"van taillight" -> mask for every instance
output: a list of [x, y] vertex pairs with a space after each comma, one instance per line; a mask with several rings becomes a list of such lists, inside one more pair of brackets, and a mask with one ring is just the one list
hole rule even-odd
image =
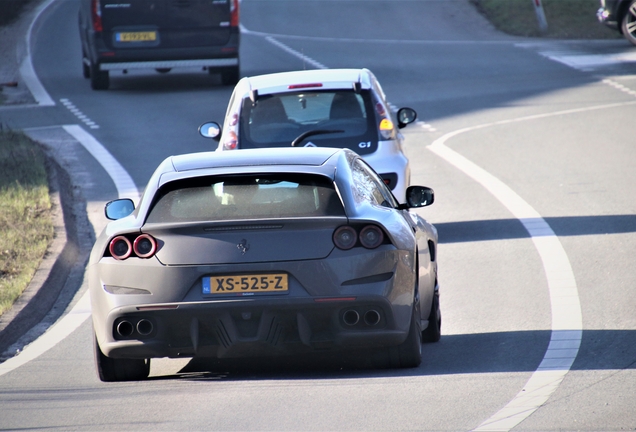
[[101, 12], [100, 0], [92, 0], [91, 7], [93, 26], [94, 31], [99, 32], [103, 32], [103, 27], [102, 23]]
[[230, 21], [230, 25], [233, 27], [238, 27], [239, 25], [239, 4], [238, 0], [231, 0], [230, 8], [231, 16]]

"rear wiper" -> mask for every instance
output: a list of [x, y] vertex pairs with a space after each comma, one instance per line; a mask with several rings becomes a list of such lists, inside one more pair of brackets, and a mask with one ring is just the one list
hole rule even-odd
[[346, 131], [342, 130], [311, 130], [306, 132], [305, 132], [300, 135], [291, 142], [291, 147], [296, 147], [300, 143], [310, 136], [326, 134], [340, 133], [344, 133]]

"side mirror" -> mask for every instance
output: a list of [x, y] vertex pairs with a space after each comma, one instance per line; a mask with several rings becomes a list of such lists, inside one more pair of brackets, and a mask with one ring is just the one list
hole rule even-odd
[[397, 113], [398, 124], [398, 128], [403, 128], [409, 124], [414, 122], [417, 118], [417, 114], [415, 110], [411, 108], [400, 108]]
[[135, 209], [133, 201], [129, 199], [119, 199], [108, 202], [105, 206], [105, 215], [108, 219], [113, 220], [117, 220], [123, 218], [132, 214]]
[[213, 139], [217, 141], [220, 139], [222, 128], [218, 123], [214, 122], [208, 122], [201, 125], [198, 130], [203, 137]]
[[434, 193], [433, 189], [427, 187], [421, 186], [409, 186], [406, 191], [406, 200], [408, 208], [415, 208], [428, 206], [434, 203]]

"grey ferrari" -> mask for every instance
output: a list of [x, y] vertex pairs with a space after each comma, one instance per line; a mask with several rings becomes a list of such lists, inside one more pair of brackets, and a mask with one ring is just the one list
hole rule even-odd
[[399, 204], [377, 173], [358, 154], [346, 149], [302, 147], [211, 152], [173, 156], [162, 162], [153, 174], [136, 209], [131, 200], [121, 199], [106, 203], [105, 216], [112, 220], [96, 240], [88, 267], [97, 372], [102, 381], [140, 380], [149, 376], [151, 358], [172, 357], [227, 358], [275, 356], [319, 352], [379, 352], [389, 367], [417, 367], [422, 361], [421, 342], [434, 342], [440, 339], [441, 319], [437, 273], [437, 230], [411, 209], [433, 204], [433, 189], [421, 186], [408, 187], [406, 204]]

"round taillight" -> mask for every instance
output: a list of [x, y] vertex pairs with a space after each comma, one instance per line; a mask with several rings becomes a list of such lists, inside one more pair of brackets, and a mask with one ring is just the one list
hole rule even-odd
[[347, 226], [341, 226], [334, 231], [333, 238], [334, 243], [339, 249], [346, 250], [353, 248], [357, 241], [357, 234], [354, 228]]
[[112, 257], [118, 260], [123, 260], [127, 258], [131, 255], [132, 251], [132, 246], [130, 241], [126, 237], [122, 236], [117, 236], [111, 240], [109, 246], [109, 250]]
[[154, 255], [155, 251], [156, 253], [157, 245], [156, 240], [151, 236], [147, 234], [142, 234], [135, 239], [133, 244], [133, 248], [136, 255], [140, 258], [148, 258]]
[[378, 226], [374, 225], [366, 225], [360, 232], [360, 242], [365, 248], [372, 249], [376, 248], [381, 245], [384, 239], [384, 234], [382, 230]]

